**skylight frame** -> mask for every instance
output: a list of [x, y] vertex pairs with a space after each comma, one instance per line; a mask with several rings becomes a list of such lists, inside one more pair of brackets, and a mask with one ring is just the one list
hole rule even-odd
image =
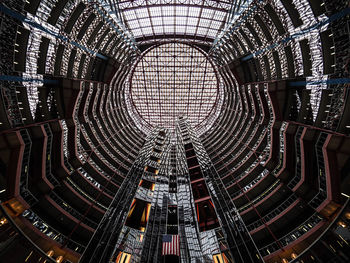
[[[134, 122], [141, 130], [147, 133], [155, 127], [160, 127], [175, 130], [177, 120], [179, 116], [186, 116], [191, 126], [202, 133], [209, 129], [218, 116], [223, 103], [223, 84], [220, 76], [214, 64], [203, 51], [196, 47], [187, 43], [181, 42], [168, 42], [156, 45], [145, 51], [135, 64], [124, 87], [125, 99], [128, 111]], [[175, 52], [177, 54], [176, 58], [171, 58]]]
[[229, 16], [232, 5], [232, 1], [214, 0], [137, 0], [129, 1], [118, 1], [118, 8], [125, 23], [137, 42], [147, 41], [151, 39], [157, 39], [166, 37], [199, 39], [209, 44], [213, 42], [225, 25]]

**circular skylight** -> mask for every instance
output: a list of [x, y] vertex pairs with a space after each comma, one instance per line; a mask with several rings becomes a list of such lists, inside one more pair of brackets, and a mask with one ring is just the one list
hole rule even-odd
[[126, 89], [126, 96], [134, 121], [142, 126], [146, 126], [149, 130], [153, 127], [158, 127], [170, 129], [174, 129], [177, 121], [180, 116], [186, 117], [190, 125], [195, 128], [202, 126], [208, 127], [208, 121], [213, 119], [214, 113], [218, 107], [219, 98], [221, 93], [220, 83], [213, 65], [204, 53], [197, 48], [183, 43], [169, 43], [159, 45], [145, 52], [142, 57], [138, 60], [130, 76], [129, 85]]

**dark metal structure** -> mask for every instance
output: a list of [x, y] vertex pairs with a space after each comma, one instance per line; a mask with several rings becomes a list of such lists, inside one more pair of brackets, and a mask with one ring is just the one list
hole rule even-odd
[[[0, 7], [0, 262], [178, 262], [349, 262], [350, 186], [350, 104], [349, 89], [350, 59], [349, 0], [245, 0], [230, 1], [194, 0], [139, 0], [131, 1], [97, 0], [3, 0]], [[179, 239], [179, 252], [164, 255], [162, 247], [170, 235]]]
[[135, 123], [142, 130], [151, 130], [155, 127], [163, 127], [171, 130], [175, 130], [178, 116], [186, 115], [188, 120], [196, 130], [203, 132], [209, 129], [219, 114], [223, 100], [223, 92], [222, 81], [212, 61], [206, 56], [204, 52], [192, 45], [176, 42], [172, 42], [154, 46], [145, 52], [136, 63], [130, 74], [129, 81], [125, 87], [125, 95], [128, 109]]
[[198, 39], [209, 44], [214, 40], [220, 30], [221, 31], [230, 18], [233, 6], [234, 4], [238, 10], [235, 11], [241, 10], [243, 5], [250, 1], [239, 1], [239, 3], [233, 3], [229, 1], [197, 1], [193, 0], [177, 1], [142, 1], [119, 1], [117, 4], [124, 22], [128, 27], [136, 40], [139, 42], [156, 40], [160, 38], [166, 39], [173, 38], [181, 38]]

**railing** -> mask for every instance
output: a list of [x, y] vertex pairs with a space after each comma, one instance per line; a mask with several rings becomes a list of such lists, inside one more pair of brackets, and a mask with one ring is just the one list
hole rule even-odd
[[247, 226], [247, 228], [250, 232], [251, 231], [255, 229], [264, 224], [263, 221], [267, 222], [269, 221], [280, 214], [285, 210], [293, 203], [297, 200], [298, 197], [293, 193], [292, 195], [291, 195], [283, 202], [277, 207], [266, 215], [261, 218], [263, 219], [259, 219], [252, 223]]
[[72, 187], [80, 194], [81, 194], [85, 197], [91, 202], [95, 204], [104, 210], [107, 210], [107, 207], [103, 205], [95, 199], [93, 198], [84, 191], [77, 185], [68, 177], [67, 176], [66, 181], [66, 182]]
[[292, 180], [288, 183], [288, 187], [291, 189], [293, 189], [298, 183], [301, 179], [301, 162], [302, 164], [301, 155], [301, 144], [300, 140], [304, 127], [300, 126], [299, 125], [295, 138], [296, 157], [296, 168], [295, 175]]
[[258, 175], [254, 180], [247, 184], [241, 189], [237, 191], [233, 194], [232, 193], [231, 198], [234, 198], [245, 192], [246, 192], [250, 189], [254, 187], [258, 182], [260, 182], [262, 178], [263, 178], [269, 173], [266, 169]]
[[[293, 230], [289, 232], [289, 233], [278, 239], [278, 242], [284, 247], [296, 240], [308, 232], [322, 221], [321, 217], [315, 213], [301, 224]], [[262, 255], [262, 256], [266, 256], [281, 248], [274, 242], [270, 244], [259, 249]]]
[[48, 123], [47, 125], [47, 123], [43, 125], [43, 126], [47, 135], [47, 140], [46, 157], [45, 155], [46, 163], [46, 176], [47, 178], [54, 187], [56, 187], [60, 185], [60, 184], [56, 178], [52, 175], [51, 170], [51, 157], [52, 139], [52, 133]]
[[250, 202], [239, 208], [238, 210], [240, 213], [246, 210], [252, 206], [253, 205], [257, 203], [267, 196], [269, 194], [275, 190], [280, 184], [280, 180], [276, 180], [265, 192]]
[[49, 195], [52, 200], [62, 208], [75, 218], [79, 220], [83, 223], [89, 226], [94, 229], [96, 229], [98, 225], [98, 224], [87, 217], [83, 215], [65, 202], [65, 201], [54, 192], [52, 191]]
[[32, 142], [29, 135], [27, 129], [23, 129], [19, 131], [21, 135], [25, 145], [22, 162], [20, 181], [20, 193], [23, 198], [28, 204], [30, 206], [32, 206], [38, 202], [38, 199], [29, 191], [28, 180], [29, 165], [30, 161], [31, 149]]
[[[14, 262], [21, 262], [26, 258], [25, 262], [35, 262], [39, 263], [52, 262], [52, 263], [56, 262], [54, 259], [46, 255], [46, 253], [40, 248], [19, 228], [11, 217], [6, 211], [0, 201], [0, 218], [6, 218], [6, 224], [0, 226], [1, 231], [0, 236], [0, 241], [3, 245], [4, 243], [11, 244], [16, 243], [16, 248], [18, 253], [13, 253], [12, 246], [2, 246], [1, 255], [3, 261], [5, 258], [10, 259]], [[28, 254], [24, 255], [22, 254], [27, 252]]]
[[64, 245], [68, 239], [67, 246], [67, 247], [79, 253], [82, 253], [85, 247], [78, 243], [73, 241], [59, 232], [49, 225], [32, 211], [28, 209], [22, 213], [23, 218], [25, 218], [37, 229], [45, 235], [51, 239], [59, 243], [59, 244]]
[[319, 179], [318, 177], [319, 183], [318, 193], [309, 203], [309, 204], [312, 208], [316, 209], [320, 206], [322, 202], [326, 200], [327, 196], [327, 189], [326, 174], [324, 160], [323, 151], [322, 149], [325, 142], [327, 138], [328, 134], [326, 133], [321, 132], [318, 139], [315, 147], [317, 160]]

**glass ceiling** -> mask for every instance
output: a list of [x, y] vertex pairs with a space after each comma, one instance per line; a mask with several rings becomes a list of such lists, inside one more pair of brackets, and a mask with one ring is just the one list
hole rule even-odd
[[199, 133], [201, 133], [201, 128], [209, 129], [212, 123], [216, 118], [217, 109], [222, 105], [222, 90], [221, 83], [211, 62], [200, 50], [189, 45], [175, 42], [159, 45], [145, 52], [133, 69], [128, 83], [125, 89], [127, 106], [136, 124], [145, 132], [149, 131], [154, 127], [161, 127], [170, 129], [174, 129], [179, 116], [186, 117], [190, 125], [196, 128]]
[[220, 30], [222, 30], [226, 23], [234, 1], [226, 0], [120, 0], [118, 4], [119, 11], [125, 24], [130, 30], [136, 41], [149, 40], [151, 39], [175, 37], [188, 38], [211, 42], [214, 40]]

